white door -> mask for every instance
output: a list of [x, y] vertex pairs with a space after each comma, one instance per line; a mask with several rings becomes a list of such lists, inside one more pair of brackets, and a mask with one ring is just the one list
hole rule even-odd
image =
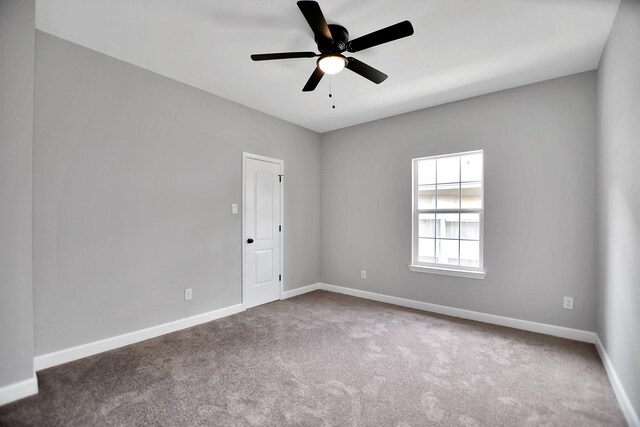
[[244, 157], [243, 244], [244, 255], [243, 260], [243, 270], [244, 304], [248, 308], [276, 300], [280, 298], [281, 267], [281, 209], [282, 187], [281, 179], [282, 171], [282, 161], [245, 153]]

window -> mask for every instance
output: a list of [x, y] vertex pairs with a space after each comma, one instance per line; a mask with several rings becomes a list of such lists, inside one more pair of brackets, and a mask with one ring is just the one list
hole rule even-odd
[[482, 249], [483, 239], [483, 151], [461, 153], [413, 159], [413, 238], [411, 271], [458, 275], [467, 277], [484, 278]]

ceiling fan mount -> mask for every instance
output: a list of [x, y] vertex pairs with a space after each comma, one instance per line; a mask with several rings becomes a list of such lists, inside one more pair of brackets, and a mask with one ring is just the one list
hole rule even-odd
[[302, 91], [313, 91], [318, 85], [324, 74], [335, 74], [346, 68], [377, 84], [382, 83], [388, 76], [376, 69], [352, 57], [347, 57], [342, 54], [347, 51], [353, 53], [389, 42], [412, 35], [414, 31], [410, 21], [403, 21], [352, 40], [349, 39], [349, 34], [346, 28], [340, 25], [327, 23], [317, 1], [298, 1], [297, 5], [313, 31], [319, 54], [312, 52], [291, 52], [258, 54], [250, 55], [253, 61], [319, 57], [314, 71]]

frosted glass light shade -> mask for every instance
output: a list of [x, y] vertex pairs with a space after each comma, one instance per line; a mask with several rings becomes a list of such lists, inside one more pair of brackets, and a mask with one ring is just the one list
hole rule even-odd
[[336, 74], [346, 67], [346, 60], [343, 56], [337, 55], [330, 55], [321, 58], [318, 62], [318, 65], [322, 71], [326, 74], [332, 75]]

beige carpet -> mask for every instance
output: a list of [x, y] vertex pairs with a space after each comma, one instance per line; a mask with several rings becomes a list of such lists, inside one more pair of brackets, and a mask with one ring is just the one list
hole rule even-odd
[[0, 408], [0, 424], [15, 426], [165, 425], [170, 426], [212, 425], [407, 426], [444, 425], [461, 426], [626, 425], [599, 358], [593, 345], [431, 314], [321, 291], [258, 307], [231, 317], [39, 372], [40, 394]]

